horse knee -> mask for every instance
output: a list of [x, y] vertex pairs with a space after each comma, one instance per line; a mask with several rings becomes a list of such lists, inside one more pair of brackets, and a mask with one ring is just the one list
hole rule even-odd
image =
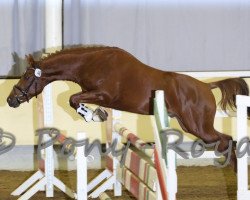
[[75, 106], [71, 98], [70, 97], [69, 102], [70, 106], [74, 108]]
[[71, 107], [77, 109], [77, 108], [79, 105], [79, 104], [76, 99], [76, 95], [71, 95], [73, 96], [70, 96], [69, 102]]

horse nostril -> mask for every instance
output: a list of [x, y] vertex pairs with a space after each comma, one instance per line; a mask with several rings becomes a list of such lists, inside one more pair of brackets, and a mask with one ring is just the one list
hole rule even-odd
[[7, 98], [7, 103], [10, 105], [12, 102], [12, 98], [10, 97]]

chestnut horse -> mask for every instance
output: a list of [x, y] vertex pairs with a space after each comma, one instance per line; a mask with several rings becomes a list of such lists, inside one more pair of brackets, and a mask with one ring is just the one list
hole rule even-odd
[[[127, 52], [117, 47], [99, 47], [75, 48], [61, 51], [51, 55], [39, 61], [34, 61], [33, 56], [28, 56], [27, 59], [30, 65], [19, 81], [14, 87], [7, 99], [9, 106], [13, 107], [17, 107], [22, 103], [41, 93], [44, 87], [51, 82], [58, 80], [63, 80], [72, 81], [80, 85], [82, 91], [71, 96], [69, 101], [71, 106], [77, 110], [79, 107], [80, 103], [90, 103], [119, 110], [140, 114], [149, 115], [153, 114], [153, 105], [154, 91], [159, 90], [164, 90], [166, 106], [171, 117], [176, 117], [183, 130], [192, 134], [201, 139], [208, 144], [220, 141], [218, 148], [220, 152], [227, 150], [232, 137], [218, 131], [213, 127], [216, 110], [216, 102], [211, 90], [218, 87], [222, 93], [221, 107], [224, 111], [227, 105], [233, 108], [236, 107], [235, 100], [236, 94], [249, 95], [248, 87], [245, 81], [240, 78], [233, 78], [211, 83], [204, 83], [189, 76], [172, 72], [166, 72], [148, 66], [144, 64]], [[235, 153], [232, 149], [231, 156], [231, 164], [235, 171], [237, 166]], [[248, 109], [248, 115], [250, 114]]]

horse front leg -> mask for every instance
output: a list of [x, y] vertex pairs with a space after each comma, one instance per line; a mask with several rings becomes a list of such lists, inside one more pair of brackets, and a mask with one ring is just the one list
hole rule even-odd
[[85, 105], [84, 103], [88, 103], [100, 105], [106, 105], [109, 100], [108, 99], [102, 92], [98, 91], [83, 91], [85, 92], [80, 92], [75, 94], [70, 97], [70, 105], [84, 118], [86, 122], [88, 122], [92, 120], [96, 122], [102, 122], [107, 120], [108, 115], [106, 111], [101, 107], [99, 107], [95, 110], [93, 110]]

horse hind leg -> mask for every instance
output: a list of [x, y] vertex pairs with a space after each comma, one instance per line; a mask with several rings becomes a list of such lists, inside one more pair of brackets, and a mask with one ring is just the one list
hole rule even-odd
[[218, 150], [217, 148], [218, 152], [219, 152], [223, 153], [226, 159], [224, 165], [230, 164], [236, 173], [237, 173], [237, 159], [235, 151], [235, 144], [232, 137], [228, 135], [221, 133], [215, 130], [218, 135], [220, 136], [220, 140], [217, 146]]
[[226, 159], [224, 163], [217, 163], [217, 166], [222, 166], [220, 167], [228, 166], [226, 165], [230, 164], [234, 171], [237, 172], [237, 160], [236, 155], [234, 150], [232, 137], [225, 134], [219, 132], [214, 129], [215, 130], [209, 131], [204, 130], [203, 134], [200, 134], [199, 137], [200, 138], [207, 144], [213, 144], [213, 146], [215, 149], [215, 151], [221, 155], [225, 156]]
[[212, 120], [208, 120], [212, 118], [207, 116], [204, 118], [207, 119], [207, 120], [203, 121], [199, 121], [195, 124], [191, 118], [183, 118], [186, 120], [181, 120], [181, 119], [177, 117], [177, 119], [179, 123], [183, 130], [194, 135], [199, 138], [206, 144], [211, 145], [212, 143], [215, 149], [216, 146], [216, 151], [223, 154], [226, 158], [226, 163], [222, 164], [224, 165], [228, 163], [228, 160], [236, 173], [237, 169], [237, 160], [235, 152], [233, 146], [234, 146], [233, 141], [231, 136], [224, 134], [219, 132], [214, 129]]

